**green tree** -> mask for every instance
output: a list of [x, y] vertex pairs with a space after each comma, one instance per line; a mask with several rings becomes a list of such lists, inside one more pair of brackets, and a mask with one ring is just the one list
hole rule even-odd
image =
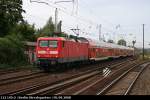
[[37, 30], [36, 38], [41, 37], [45, 37], [52, 36], [50, 37], [54, 36], [63, 37], [67, 37], [67, 36], [64, 32], [63, 34], [61, 27], [62, 29], [62, 21], [60, 21], [57, 25], [57, 33], [55, 33], [55, 26], [52, 20], [52, 17], [50, 17], [46, 24], [43, 28]]
[[114, 41], [112, 40], [108, 40], [108, 43], [114, 43]]
[[48, 21], [44, 27], [39, 31], [41, 32], [40, 35], [41, 33], [44, 34], [46, 36], [53, 36], [54, 30], [54, 24], [52, 20], [52, 17], [50, 17]]
[[22, 8], [22, 2], [23, 4], [22, 0], [0, 0], [0, 37], [2, 37], [8, 34], [9, 30], [16, 24], [21, 21], [23, 21], [23, 18], [22, 13], [25, 12]]
[[16, 25], [10, 32], [10, 34], [14, 34], [18, 36], [21, 36], [24, 41], [36, 41], [35, 34], [36, 30], [34, 26], [34, 25], [27, 24], [29, 23], [25, 21], [22, 22], [17, 24]]
[[0, 38], [0, 65], [3, 64], [13, 65], [14, 66], [27, 63], [27, 57], [24, 53], [24, 46], [23, 42], [20, 41], [21, 38], [15, 35], [7, 35], [6, 37], [2, 38]]
[[121, 45], [126, 46], [126, 41], [123, 39], [122, 39], [118, 41], [118, 45]]

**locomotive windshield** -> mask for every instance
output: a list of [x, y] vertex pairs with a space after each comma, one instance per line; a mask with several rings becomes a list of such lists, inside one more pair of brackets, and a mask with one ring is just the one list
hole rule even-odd
[[57, 41], [51, 41], [53, 40], [49, 41], [49, 47], [56, 48], [57, 46]]
[[45, 41], [43, 41], [42, 39], [39, 43], [39, 46], [42, 47], [48, 47], [48, 41], [43, 40]]
[[57, 42], [59, 41], [51, 40], [47, 41], [49, 40], [41, 40], [39, 43], [40, 48], [41, 47], [45, 47], [56, 48], [57, 46]]

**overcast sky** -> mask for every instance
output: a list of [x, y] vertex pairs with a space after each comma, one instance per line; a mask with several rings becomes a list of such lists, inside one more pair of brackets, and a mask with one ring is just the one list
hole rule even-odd
[[99, 39], [99, 30], [98, 25], [102, 24], [101, 33], [101, 37], [105, 37], [106, 40], [111, 39], [115, 40], [116, 41], [119, 39], [124, 38], [127, 42], [128, 40], [128, 45], [132, 45], [131, 44], [132, 39], [137, 41], [136, 46], [138, 47], [142, 47], [142, 24], [145, 24], [145, 43], [146, 47], [150, 47], [148, 44], [150, 43], [149, 36], [150, 38], [150, 0], [75, 0], [74, 4], [70, 2], [61, 3], [53, 4], [57, 1], [72, 1], [70, 0], [38, 0], [40, 1], [49, 3], [49, 5], [37, 3], [30, 3], [30, 0], [23, 0], [23, 7], [26, 12], [27, 13], [23, 14], [25, 20], [32, 24], [35, 24], [36, 28], [40, 28], [44, 26], [51, 15], [54, 21], [54, 17], [55, 9], [57, 6], [58, 10], [58, 20], [62, 20], [63, 30], [63, 31], [68, 33], [69, 34], [73, 34], [73, 33], [70, 29], [78, 27], [78, 28], [82, 30], [80, 32], [80, 36], [89, 37], [90, 37], [97, 40]]

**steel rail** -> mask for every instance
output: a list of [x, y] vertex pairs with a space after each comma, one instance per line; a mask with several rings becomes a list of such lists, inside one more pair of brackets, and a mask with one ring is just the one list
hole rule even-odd
[[[73, 94], [73, 95], [77, 95], [81, 94], [85, 91], [93, 86], [95, 86], [95, 84], [96, 84], [103, 81], [105, 78], [106, 80], [105, 76], [104, 78], [100, 79], [89, 85], [78, 91]], [[134, 61], [134, 63], [135, 63], [135, 62]], [[133, 64], [133, 63], [132, 62], [132, 64]], [[128, 64], [128, 66], [129, 66], [129, 65]], [[122, 68], [121, 67], [121, 69], [122, 69]], [[119, 70], [120, 70], [120, 69], [119, 68]]]
[[128, 95], [134, 86], [137, 80], [142, 73], [150, 64], [149, 64], [145, 66], [144, 66], [136, 76], [133, 81], [128, 88], [124, 94], [124, 95]]
[[[101, 95], [105, 94], [106, 90], [107, 91], [115, 84], [124, 77], [132, 70], [138, 66], [139, 66], [145, 63], [145, 62], [142, 63], [138, 65], [135, 65], [131, 68], [122, 74], [114, 80], [104, 88], [95, 94], [97, 95]], [[131, 89], [134, 84], [134, 82], [137, 80], [134, 80], [131, 85], [127, 90], [124, 95], [127, 95]], [[142, 72], [144, 70], [145, 66], [142, 70], [142, 71], [139, 72]], [[135, 79], [138, 78], [137, 76]], [[139, 73], [138, 75], [140, 75]]]
[[[71, 79], [74, 78], [78, 77], [91, 72], [99, 70], [105, 67], [103, 66], [104, 67], [100, 66], [102, 67], [98, 67], [92, 70], [89, 70], [85, 72], [78, 74], [72, 76], [61, 80], [59, 80], [53, 83], [49, 84], [43, 84], [45, 85], [41, 84], [35, 85], [28, 87], [24, 89], [21, 89], [16, 91], [5, 93], [6, 96], [6, 94], [9, 95], [16, 95], [21, 94], [28, 93], [28, 91], [37, 90], [37, 89], [42, 87], [43, 86], [48, 86], [60, 83], [61, 82], [63, 82]], [[115, 65], [112, 65], [111, 68], [113, 68], [120, 65], [120, 66], [129, 61], [130, 60], [132, 59], [127, 59], [123, 62], [115, 63]], [[111, 64], [113, 64], [112, 62]]]
[[5, 85], [18, 82], [23, 81], [30, 79], [37, 78], [38, 77], [42, 77], [48, 75], [45, 73], [38, 72], [40, 73], [35, 73], [27, 75], [15, 77], [10, 78], [6, 79], [4, 79], [0, 80], [0, 85]]
[[[105, 79], [105, 77], [99, 80], [98, 80], [92, 84], [89, 85], [85, 87], [73, 94], [74, 95], [81, 95], [79, 94], [83, 95], [85, 91], [86, 93], [89, 89], [90, 92], [90, 88], [93, 88], [94, 90], [94, 86], [97, 84], [101, 83], [104, 84], [101, 82], [105, 81], [107, 82], [108, 80], [109, 82], [110, 77], [113, 75], [114, 77], [115, 73], [112, 73], [111, 76], [108, 77], [108, 79], [107, 81], [106, 78], [107, 80], [107, 76]], [[131, 66], [138, 66], [138, 64], [142, 64], [146, 62], [141, 62], [139, 63], [135, 62], [129, 65], [127, 65], [128, 67]], [[120, 71], [125, 69], [126, 68], [121, 68], [115, 71], [119, 73]], [[97, 95], [99, 93], [98, 91]], [[100, 90], [101, 91], [103, 88]], [[93, 92], [93, 94], [94, 94], [94, 93]]]
[[[55, 84], [52, 86], [47, 87], [43, 89], [37, 91], [33, 93], [27, 94], [30, 95], [38, 95], [36, 94], [40, 95], [38, 94], [44, 95], [48, 93], [53, 93], [53, 92], [61, 89], [69, 86], [74, 84], [85, 80], [96, 75], [100, 74], [102, 72], [98, 71], [98, 69], [97, 69], [93, 71], [97, 71], [95, 72], [91, 71], [91, 73], [88, 73], [82, 76], [78, 77], [74, 79], [68, 80], [65, 81], [67, 82], [63, 82], [61, 83]], [[127, 62], [122, 62], [120, 63], [112, 66], [109, 68], [112, 68], [120, 66], [125, 63]], [[90, 74], [93, 73], [95, 74]]]

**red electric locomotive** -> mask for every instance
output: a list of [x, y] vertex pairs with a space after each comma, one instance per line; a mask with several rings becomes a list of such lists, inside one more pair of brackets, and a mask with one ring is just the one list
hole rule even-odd
[[38, 39], [37, 44], [36, 52], [38, 60], [38, 64], [41, 66], [46, 66], [58, 64], [62, 63], [66, 63], [80, 61], [84, 61], [88, 60], [88, 44], [89, 43], [80, 41], [76, 41], [73, 39], [68, 39], [60, 37], [50, 37], [44, 38], [46, 37], [42, 37]]

